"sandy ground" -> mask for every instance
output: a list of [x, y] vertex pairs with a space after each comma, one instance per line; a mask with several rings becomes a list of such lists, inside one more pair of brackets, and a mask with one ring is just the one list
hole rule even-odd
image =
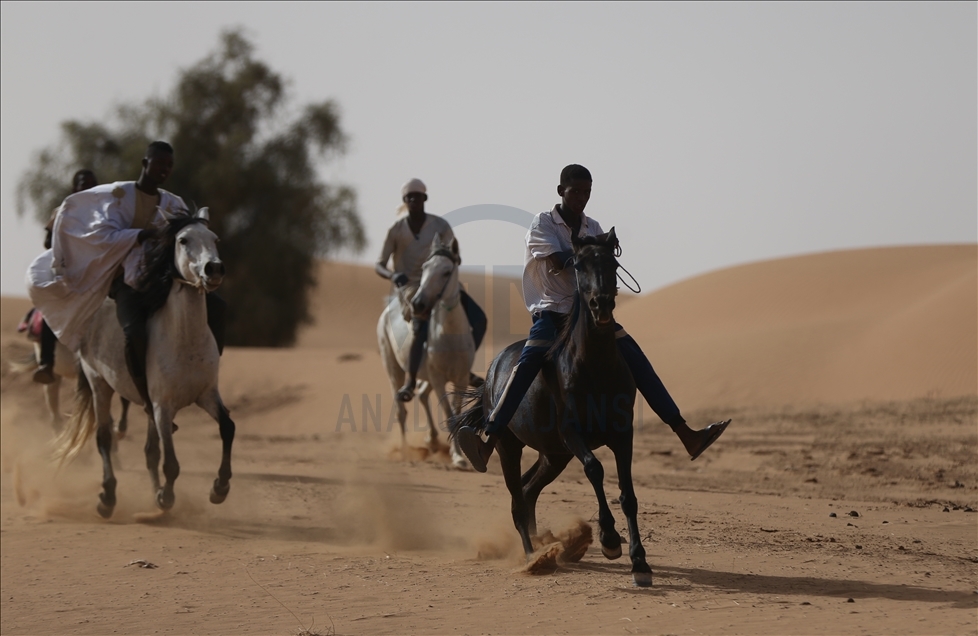
[[[703, 276], [621, 304], [618, 318], [646, 349], [693, 425], [731, 416], [735, 422], [713, 449], [691, 464], [673, 434], [645, 407], [636, 432], [635, 474], [642, 539], [655, 575], [653, 588], [633, 588], [627, 558], [608, 562], [593, 545], [580, 562], [527, 575], [509, 512], [509, 500], [495, 459], [486, 475], [452, 471], [443, 456], [422, 451], [423, 418], [412, 415], [409, 458], [400, 458], [398, 433], [389, 425], [390, 391], [371, 335], [386, 286], [363, 267], [323, 265], [315, 309], [317, 320], [290, 350], [228, 349], [222, 362], [222, 392], [238, 425], [231, 494], [220, 507], [206, 500], [221, 457], [217, 426], [196, 408], [181, 412], [175, 444], [182, 468], [174, 510], [157, 516], [142, 453], [143, 417], [135, 415], [117, 453], [119, 504], [108, 522], [94, 512], [102, 472], [93, 446], [59, 472], [48, 461], [51, 432], [37, 385], [6, 367], [28, 350], [13, 330], [27, 302], [3, 298], [0, 337], [4, 369], [0, 394], [0, 630], [4, 634], [250, 634], [481, 633], [660, 634], [973, 634], [978, 632], [978, 295], [978, 248], [963, 246], [843, 252], [755, 264]], [[579, 466], [572, 464], [538, 504], [540, 525], [557, 533], [583, 520], [596, 528], [594, 495]], [[524, 333], [529, 323], [513, 304], [512, 282], [469, 278], [493, 321], [489, 352]], [[617, 496], [610, 452], [600, 450], [609, 496]]]

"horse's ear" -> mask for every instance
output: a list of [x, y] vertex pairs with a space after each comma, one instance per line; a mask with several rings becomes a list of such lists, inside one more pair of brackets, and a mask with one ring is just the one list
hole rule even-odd
[[436, 233], [433, 239], [432, 244], [432, 251], [436, 250], [444, 245], [441, 240], [441, 235]]
[[209, 208], [205, 206], [199, 209], [196, 214], [196, 218], [203, 220], [205, 223], [209, 223], [210, 218], [209, 215]]
[[571, 242], [572, 246], [575, 250], [583, 244], [583, 242], [580, 237], [572, 232], [571, 235]]
[[453, 237], [451, 247], [452, 252], [455, 256], [456, 265], [461, 265], [461, 260], [457, 238]]
[[617, 243], [618, 241], [616, 234], [615, 226], [614, 228], [613, 226], [607, 234], [607, 240], [612, 243]]

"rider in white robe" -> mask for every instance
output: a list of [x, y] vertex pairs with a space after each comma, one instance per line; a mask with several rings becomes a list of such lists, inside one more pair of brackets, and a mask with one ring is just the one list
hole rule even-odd
[[[132, 286], [139, 274], [142, 255], [141, 234], [149, 224], [142, 228], [132, 227], [136, 217], [136, 182], [115, 182], [71, 195], [62, 204], [54, 224], [52, 248], [39, 255], [30, 266], [27, 276], [28, 292], [35, 306], [42, 311], [50, 327], [62, 343], [76, 351], [91, 319], [108, 294], [110, 285], [121, 267], [125, 270], [125, 282]], [[159, 205], [149, 223], [161, 220], [159, 209], [175, 212], [186, 209], [182, 198], [160, 189]]]

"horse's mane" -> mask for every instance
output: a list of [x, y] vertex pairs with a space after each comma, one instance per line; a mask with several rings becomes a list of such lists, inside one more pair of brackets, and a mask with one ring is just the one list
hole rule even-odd
[[[563, 325], [559, 327], [558, 333], [553, 344], [546, 355], [550, 358], [555, 359], [561, 350], [565, 349], [574, 357], [577, 351], [581, 349], [585, 335], [586, 320], [583, 320], [582, 304], [579, 290], [575, 289], [571, 309]], [[611, 248], [617, 252], [618, 248], [618, 239], [609, 240], [607, 233], [597, 236], [587, 236], [579, 239], [579, 246], [586, 246], [591, 245]], [[575, 254], [574, 263], [579, 255]]]
[[162, 227], [156, 230], [153, 236], [147, 239], [144, 251], [143, 271], [138, 280], [136, 288], [140, 290], [147, 315], [151, 315], [163, 307], [169, 295], [174, 278], [180, 278], [174, 266], [176, 235], [184, 228], [197, 223], [206, 223], [205, 219], [189, 215], [174, 216]]

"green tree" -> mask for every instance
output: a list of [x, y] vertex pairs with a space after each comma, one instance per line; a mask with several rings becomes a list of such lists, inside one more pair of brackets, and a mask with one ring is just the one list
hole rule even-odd
[[222, 33], [219, 47], [200, 62], [180, 72], [176, 86], [168, 96], [118, 108], [108, 123], [69, 121], [62, 123], [62, 142], [39, 152], [18, 184], [17, 206], [19, 214], [29, 210], [43, 223], [66, 196], [71, 175], [80, 167], [93, 168], [101, 183], [136, 179], [147, 144], [154, 139], [168, 140], [175, 148], [176, 166], [165, 187], [190, 203], [211, 208], [211, 228], [221, 237], [220, 252], [229, 273], [220, 291], [229, 304], [228, 343], [249, 346], [281, 346], [293, 343], [298, 325], [310, 321], [308, 297], [315, 284], [316, 257], [323, 258], [343, 246], [362, 250], [364, 237], [352, 188], [322, 183], [316, 173], [317, 164], [343, 152], [345, 143], [336, 105], [331, 101], [306, 106], [293, 118], [284, 79], [254, 56], [253, 45], [237, 30]]

